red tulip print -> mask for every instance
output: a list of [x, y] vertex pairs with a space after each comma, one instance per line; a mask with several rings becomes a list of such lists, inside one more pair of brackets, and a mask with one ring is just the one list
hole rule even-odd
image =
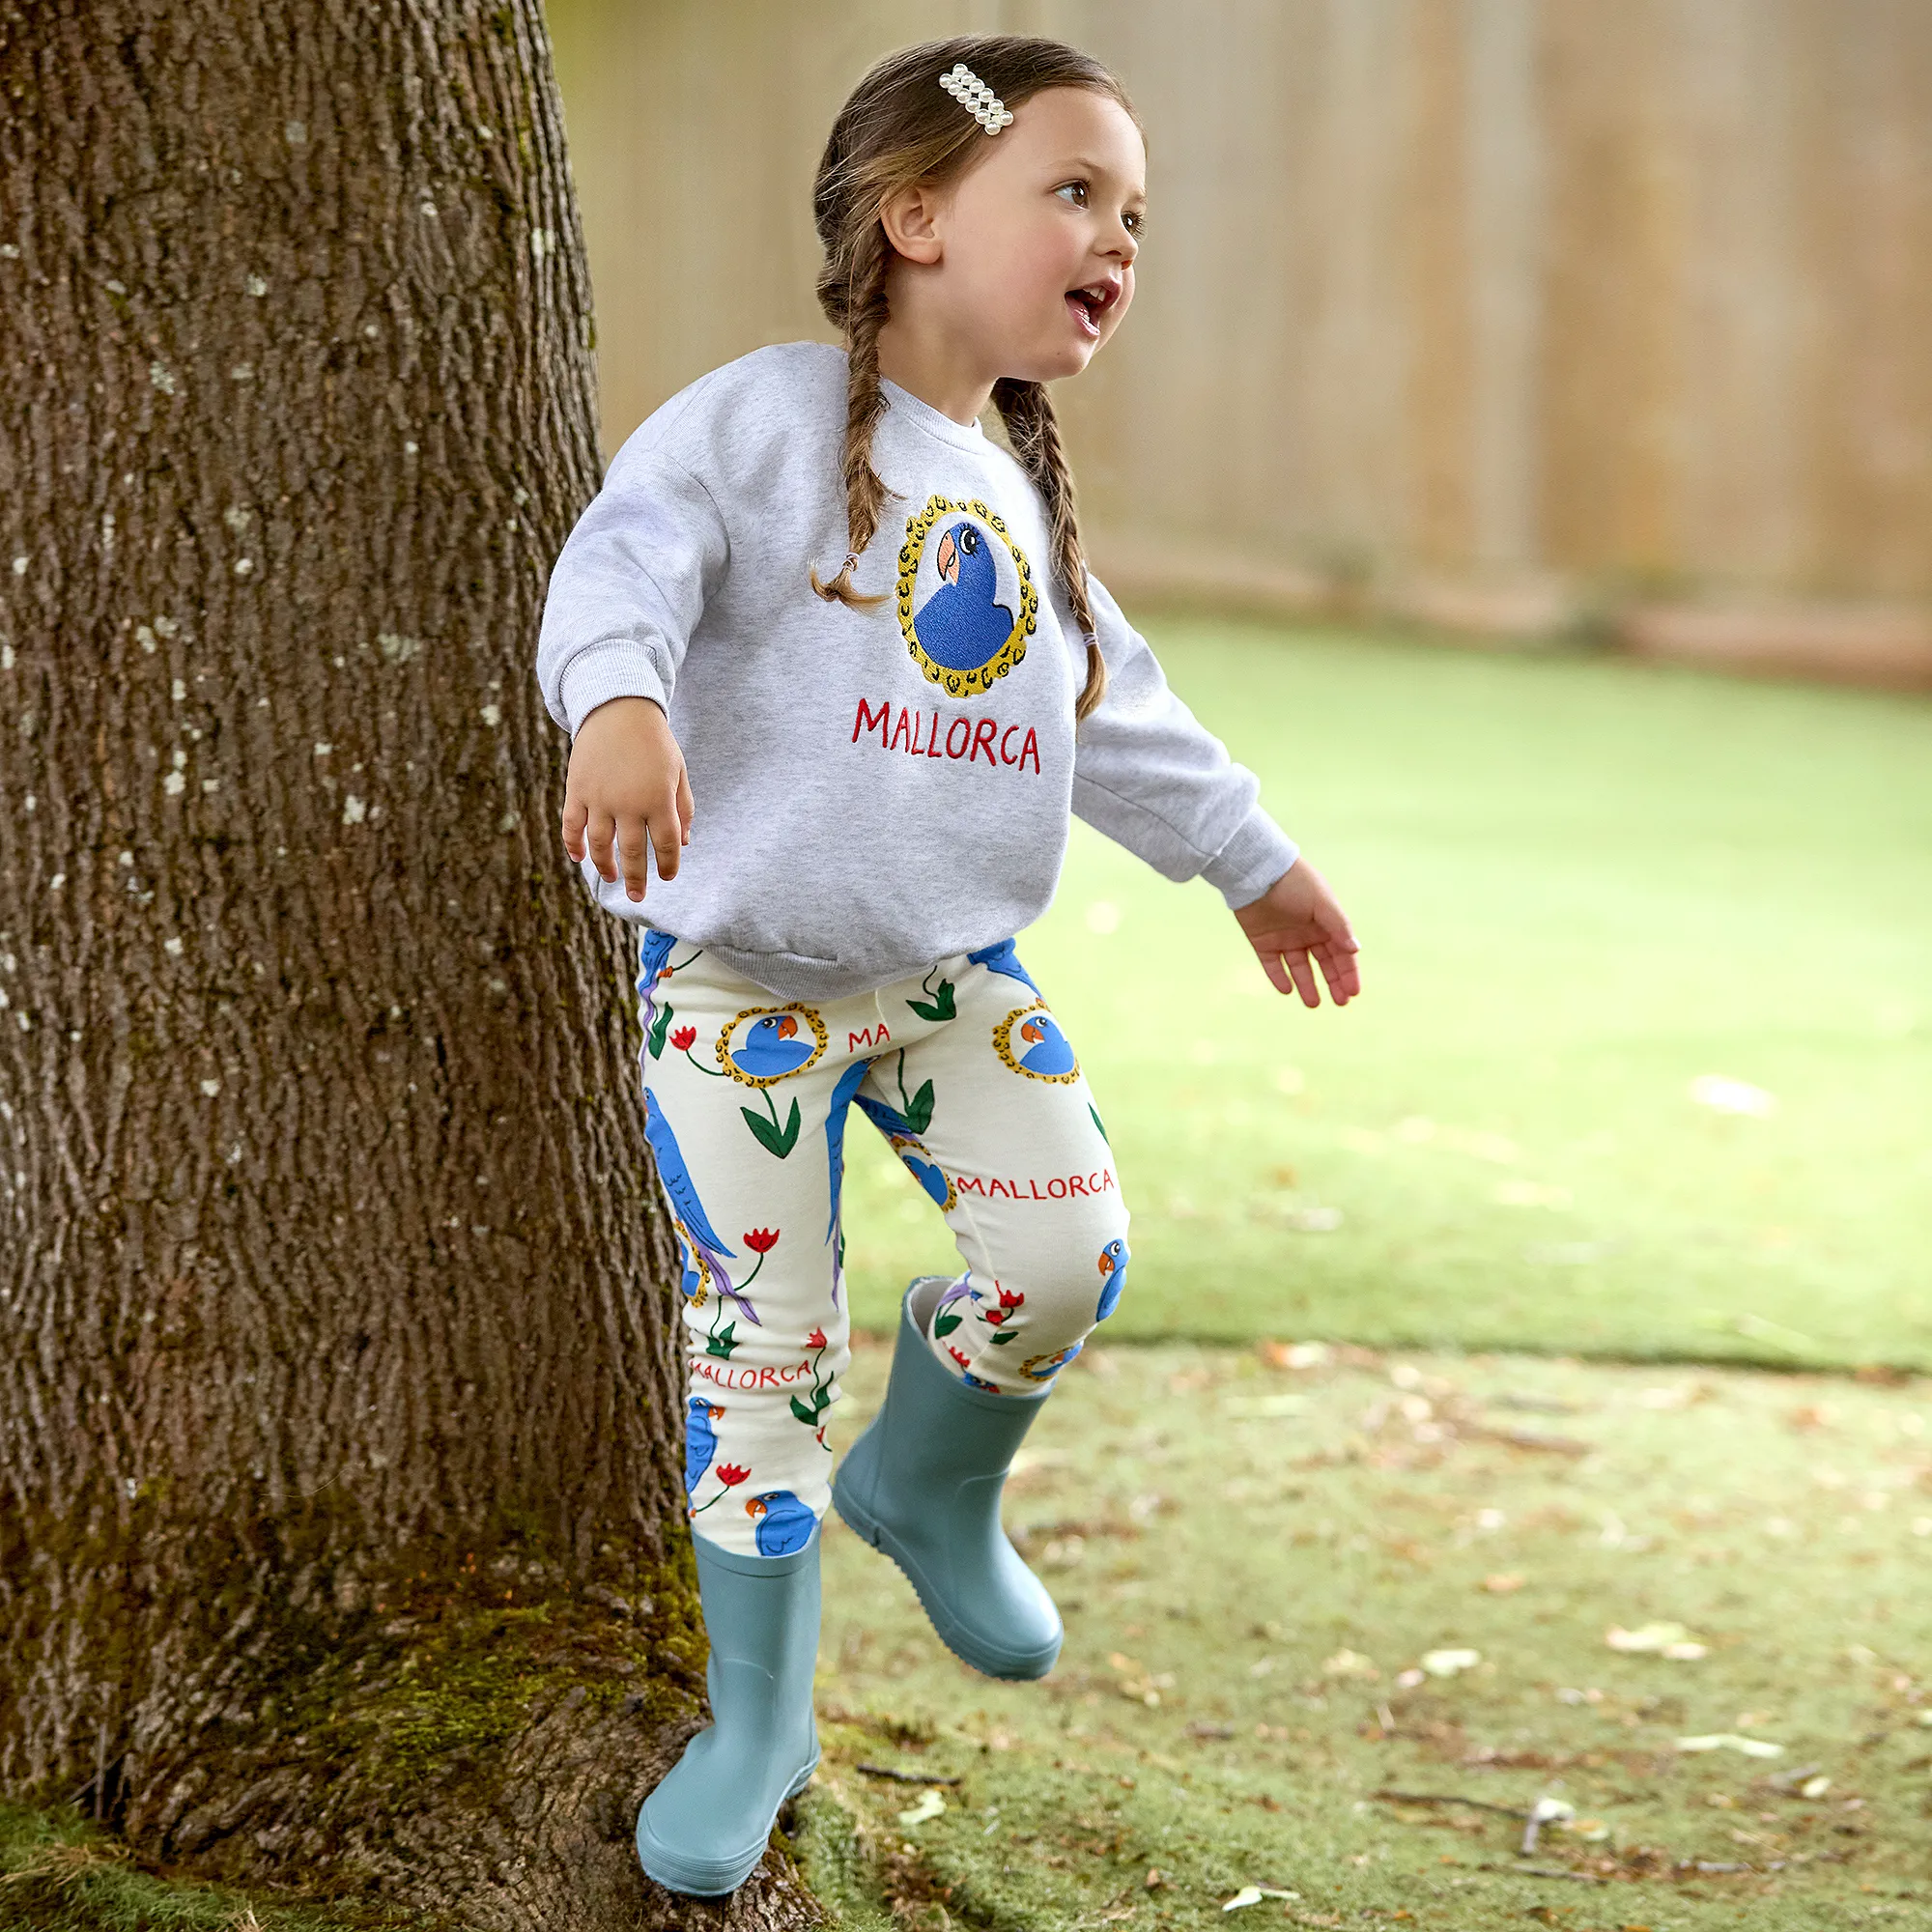
[[671, 1035], [671, 1043], [678, 1051], [687, 1051], [696, 1041], [697, 1035], [695, 1027], [685, 1026], [674, 1031]]
[[1003, 1311], [1008, 1311], [1021, 1304], [1025, 1300], [1024, 1293], [1006, 1290], [1003, 1286], [998, 1291]]
[[758, 1229], [746, 1232], [742, 1237], [746, 1245], [755, 1253], [762, 1255], [770, 1251], [778, 1242], [781, 1231], [776, 1229]]
[[806, 1340], [806, 1347], [814, 1350], [823, 1350], [827, 1345], [827, 1339], [821, 1327], [815, 1326]]
[[716, 1471], [721, 1482], [730, 1488], [746, 1481], [751, 1472], [749, 1468], [729, 1463], [719, 1464]]

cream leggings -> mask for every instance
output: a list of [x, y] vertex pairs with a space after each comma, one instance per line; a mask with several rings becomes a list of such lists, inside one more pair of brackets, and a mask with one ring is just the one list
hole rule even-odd
[[741, 1553], [783, 1554], [802, 1546], [829, 1505], [832, 1458], [824, 1425], [850, 1357], [839, 1209], [845, 1136], [856, 1111], [880, 1130], [947, 1220], [964, 1264], [935, 1313], [931, 1348], [955, 1375], [975, 1388], [1036, 1396], [1114, 1308], [1125, 1280], [1128, 1218], [1107, 1139], [1073, 1050], [1009, 942], [938, 960], [926, 974], [860, 995], [816, 1004], [783, 1001], [662, 930], [640, 927], [639, 980], [648, 1135], [680, 1236], [688, 1375], [686, 1488], [693, 1531]]

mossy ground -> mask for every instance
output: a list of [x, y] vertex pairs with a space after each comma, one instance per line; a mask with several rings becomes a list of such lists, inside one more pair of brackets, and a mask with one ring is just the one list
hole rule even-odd
[[319, 1911], [301, 1902], [274, 1901], [261, 1891], [203, 1885], [143, 1870], [113, 1837], [71, 1809], [48, 1811], [0, 1804], [0, 1932], [382, 1932], [402, 1922], [385, 1914], [359, 1915], [350, 1906]]
[[[1723, 1369], [1671, 1371], [1503, 1355], [1341, 1355], [1292, 1369], [1282, 1349], [1115, 1345], [1091, 1345], [1062, 1378], [1009, 1484], [1006, 1521], [1061, 1604], [1068, 1634], [1056, 1670], [1035, 1685], [981, 1678], [943, 1650], [896, 1568], [828, 1519], [818, 1705], [826, 1756], [795, 1836], [810, 1874], [861, 1929], [895, 1899], [900, 1923], [1024, 1928], [1520, 1924], [1686, 1932], [1932, 1923], [1932, 1430], [1923, 1386]], [[832, 1430], [841, 1453], [882, 1396], [890, 1350], [862, 1336]], [[1545, 1826], [1534, 1856], [1519, 1855], [1524, 1823], [1475, 1804], [1525, 1809], [1545, 1796], [1575, 1806], [1575, 1826]], [[1698, 1658], [1611, 1648], [1605, 1632], [1681, 1623]], [[902, 1824], [927, 1787], [874, 1777], [861, 1764], [958, 1778], [938, 1816]], [[1718, 1735], [1780, 1747], [1775, 1754], [1683, 1749], [1678, 1740]], [[1434, 1651], [1476, 1651], [1481, 1661], [1444, 1676], [1421, 1669]], [[1249, 1884], [1296, 1893], [1223, 1910]], [[1378, 1796], [1387, 1790], [1473, 1803], [1425, 1804]]]

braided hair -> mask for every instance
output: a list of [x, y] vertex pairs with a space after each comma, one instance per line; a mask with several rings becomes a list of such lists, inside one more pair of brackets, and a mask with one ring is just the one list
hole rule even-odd
[[[852, 574], [878, 528], [888, 490], [870, 463], [874, 431], [887, 407], [878, 365], [878, 336], [890, 314], [886, 277], [894, 254], [879, 215], [898, 190], [919, 184], [942, 185], [966, 170], [984, 135], [978, 122], [935, 84], [939, 75], [963, 61], [1011, 108], [1047, 88], [1073, 86], [1107, 95], [1133, 113], [1122, 87], [1099, 62], [1057, 41], [1023, 36], [967, 36], [923, 43], [879, 61], [855, 87], [834, 124], [815, 178], [812, 213], [824, 253], [815, 292], [826, 316], [844, 336], [848, 360], [847, 415], [841, 461], [846, 492], [848, 553], [830, 580], [811, 567], [809, 580], [818, 596], [856, 608], [875, 607], [887, 597], [858, 592]], [[1015, 456], [1040, 495], [1048, 514], [1053, 566], [1087, 642], [1087, 675], [1075, 711], [1076, 724], [1102, 700], [1107, 677], [1088, 597], [1086, 565], [1076, 522], [1074, 489], [1048, 389], [1043, 383], [1002, 378], [992, 396]]]

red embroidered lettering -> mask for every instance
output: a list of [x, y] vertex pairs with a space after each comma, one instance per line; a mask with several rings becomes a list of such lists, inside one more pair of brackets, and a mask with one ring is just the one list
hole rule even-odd
[[1008, 743], [1011, 736], [1022, 727], [1015, 725], [1009, 725], [1002, 733], [1000, 739], [1000, 759], [1003, 764], [1010, 765], [1018, 762], [1016, 758], [1008, 754]]
[[1069, 1188], [1071, 1194], [1084, 1197], [1087, 1193], [1086, 1183], [1083, 1178], [1077, 1175], [1070, 1178]]
[[1069, 1190], [1067, 1181], [1064, 1179], [1056, 1177], [1049, 1180], [1049, 1195], [1055, 1199], [1066, 1198]]
[[1022, 769], [1028, 756], [1032, 756], [1037, 775], [1041, 772], [1037, 734], [1034, 728], [1029, 727], [1026, 732], [1018, 763]]
[[775, 1385], [776, 1381], [774, 1371], [769, 1367], [760, 1367], [757, 1374], [757, 1386], [761, 1388]]
[[910, 750], [917, 751], [916, 730], [909, 725], [909, 715], [906, 707], [900, 706], [889, 749], [898, 749], [903, 739]]
[[863, 697], [859, 701], [851, 742], [856, 743], [862, 732], [877, 726], [882, 748], [891, 749], [887, 744], [886, 729], [890, 715], [891, 706], [883, 702], [877, 709], [876, 716], [868, 716], [870, 708]]
[[[970, 1192], [984, 1195], [986, 1191], [984, 1180], [980, 1178], [961, 1175], [954, 1178], [956, 1189], [961, 1193]], [[994, 1184], [997, 1189], [998, 1182]]]
[[[948, 731], [946, 741], [946, 753], [949, 758], [956, 759], [965, 754], [973, 734], [972, 720], [962, 717], [954, 720]], [[955, 733], [964, 733], [956, 750], [953, 741]]]
[[935, 709], [932, 730], [926, 747], [925, 753], [928, 757], [936, 757], [940, 755], [938, 750], [939, 715]]
[[1004, 1180], [994, 1178], [989, 1192], [989, 1198], [1005, 1193], [1009, 1199], [1013, 1198], [1014, 1190], [1008, 1185]]
[[990, 765], [997, 762], [992, 748], [992, 742], [998, 729], [996, 721], [983, 717], [979, 720], [974, 731], [971, 749], [968, 755], [969, 763], [983, 751]]
[[891, 1038], [889, 1027], [882, 1021], [876, 1029], [876, 1041], [873, 1029], [868, 1028], [856, 1032], [848, 1032], [848, 1054], [862, 1045], [868, 1046], [887, 1043]]
[[1033, 1198], [1037, 1200], [1050, 1198], [1040, 1194], [1036, 1181], [1030, 1179], [1028, 1184]]

